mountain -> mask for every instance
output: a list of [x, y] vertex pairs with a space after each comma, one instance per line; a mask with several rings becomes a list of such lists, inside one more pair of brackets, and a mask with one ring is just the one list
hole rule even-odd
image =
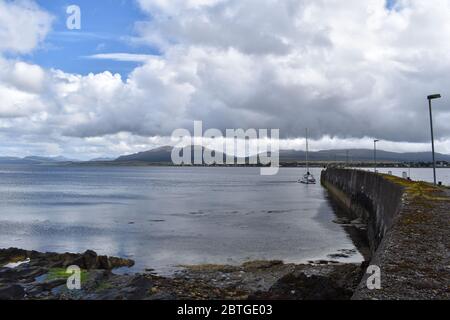
[[14, 161], [21, 160], [21, 158], [15, 157], [0, 157], [0, 161]]
[[[310, 161], [337, 161], [346, 162], [348, 153], [348, 161], [373, 161], [374, 153], [372, 149], [351, 149], [347, 150], [326, 150], [308, 153]], [[167, 146], [155, 149], [130, 155], [122, 156], [116, 159], [115, 162], [136, 162], [159, 163], [172, 163], [171, 157], [172, 147]], [[432, 157], [431, 152], [401, 153], [390, 152], [381, 150], [377, 150], [377, 160], [388, 162], [431, 162]], [[287, 150], [280, 150], [280, 162], [284, 162], [305, 161], [306, 154], [305, 151]], [[445, 161], [450, 162], [450, 155], [436, 153], [436, 161]], [[194, 148], [200, 148], [198, 145]], [[208, 150], [204, 148], [202, 150]]]
[[[135, 162], [158, 163], [172, 163], [172, 153], [173, 147], [169, 146], [162, 147], [147, 151], [129, 155], [122, 156], [116, 159], [114, 162]], [[189, 146], [184, 148], [180, 153], [180, 157], [189, 147], [191, 150], [191, 163], [194, 163], [194, 153], [199, 150], [203, 153], [207, 152], [211, 152], [214, 157], [218, 158], [222, 157], [225, 162], [225, 155], [219, 152], [213, 151], [201, 146]]]
[[143, 152], [141, 152], [129, 155], [125, 155], [118, 158], [113, 161], [118, 162], [131, 162], [135, 161], [146, 162], [157, 162], [161, 163], [166, 162], [172, 162], [171, 157], [172, 147], [168, 146], [164, 146], [166, 147], [162, 147]]
[[[134, 154], [120, 156], [116, 159], [104, 158], [99, 158], [93, 159], [85, 163], [93, 163], [115, 164], [119, 165], [123, 163], [168, 164], [172, 164], [171, 154], [173, 149], [170, 145]], [[336, 161], [343, 162], [347, 161], [347, 152], [348, 154], [348, 160], [354, 162], [372, 162], [374, 155], [373, 150], [369, 149], [351, 149], [347, 150], [326, 150], [308, 153], [310, 161], [318, 161], [331, 162]], [[382, 162], [431, 162], [432, 157], [431, 152], [400, 153], [377, 150], [377, 161]], [[13, 157], [0, 157], [0, 163], [11, 164], [54, 164], [72, 162], [83, 163], [76, 160], [63, 157], [52, 157], [30, 156], [25, 158]], [[280, 150], [280, 163], [305, 161], [305, 151], [287, 150]], [[212, 152], [213, 156], [215, 152], [200, 146], [190, 146], [191, 150], [191, 163], [194, 163], [194, 150], [200, 150], [203, 152]], [[444, 154], [436, 153], [436, 161], [443, 161], [450, 162], [450, 155]], [[221, 157], [225, 160], [225, 154], [218, 153], [216, 157]]]
[[[312, 161], [347, 161], [347, 151], [348, 153], [348, 161], [373, 161], [374, 157], [374, 151], [370, 149], [350, 149], [348, 150], [326, 150], [315, 152], [309, 152], [309, 159]], [[377, 150], [377, 161], [398, 162], [432, 162], [432, 156], [431, 152], [418, 152], [400, 153]], [[280, 161], [296, 161], [305, 159], [305, 151], [298, 151], [288, 150], [280, 152]], [[445, 154], [435, 153], [436, 161], [445, 161], [450, 162], [450, 155]]]
[[89, 162], [110, 162], [115, 160], [115, 158], [101, 157], [98, 158], [90, 159]]
[[30, 156], [22, 158], [16, 157], [0, 157], [0, 163], [13, 164], [32, 164], [53, 163], [75, 162], [77, 161], [77, 160], [66, 158], [61, 156], [57, 157], [49, 157], [33, 156]]
[[66, 158], [61, 156], [55, 157], [48, 157], [34, 156], [30, 156], [22, 159], [22, 160], [35, 162], [46, 163], [68, 162], [73, 162], [78, 161], [78, 160]]
[[23, 159], [16, 157], [0, 157], [0, 163], [12, 164], [16, 164], [25, 163]]

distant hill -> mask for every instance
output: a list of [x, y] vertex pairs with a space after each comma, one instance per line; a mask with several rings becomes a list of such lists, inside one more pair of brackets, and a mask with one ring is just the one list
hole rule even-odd
[[14, 161], [21, 160], [21, 158], [15, 157], [0, 157], [0, 161]]
[[16, 157], [0, 157], [0, 163], [19, 164], [32, 164], [53, 163], [74, 162], [79, 161], [77, 160], [71, 159], [60, 156], [58, 157], [51, 157], [33, 156], [30, 156], [22, 158]]
[[[123, 163], [129, 164], [133, 163], [152, 164], [172, 164], [171, 154], [173, 147], [168, 146], [158, 148], [133, 154], [120, 156], [116, 159], [104, 158], [98, 158], [85, 162], [75, 160], [63, 157], [50, 157], [32, 156], [23, 158], [15, 157], [0, 157], [0, 163], [15, 164], [53, 164], [73, 162], [73, 163], [98, 164], [100, 163], [105, 164], [119, 165]], [[351, 149], [347, 150], [326, 150], [315, 152], [310, 152], [309, 157], [310, 161], [320, 161], [331, 162], [335, 161], [344, 162], [347, 160], [347, 151], [349, 161], [358, 162], [369, 162], [373, 161], [373, 150], [369, 149]], [[431, 162], [432, 157], [430, 152], [403, 153], [399, 153], [377, 150], [377, 160], [381, 162]], [[280, 162], [284, 163], [289, 162], [305, 161], [305, 151], [287, 150], [280, 150]], [[199, 149], [203, 152], [208, 151], [212, 151], [200, 146], [190, 146], [191, 150], [191, 163], [194, 163], [194, 151]], [[437, 153], [436, 160], [450, 162], [450, 155]], [[217, 156], [225, 160], [225, 154], [218, 153]]]
[[125, 155], [118, 158], [113, 161], [120, 162], [130, 162], [134, 161], [151, 162], [172, 162], [171, 157], [172, 147], [168, 146], [164, 146], [166, 147], [162, 147], [147, 151], [137, 153], [129, 155]]
[[31, 163], [31, 161], [27, 161], [22, 159], [23, 158], [13, 157], [0, 157], [0, 163], [15, 164], [27, 163]]
[[[348, 151], [348, 160], [353, 161], [372, 161], [374, 156], [373, 150], [367, 149], [351, 149], [349, 150], [326, 150], [315, 152], [309, 152], [309, 159], [312, 161], [347, 161], [347, 151]], [[119, 162], [132, 162], [165, 163], [171, 163], [171, 157], [172, 147], [168, 146], [159, 148], [126, 156], [119, 157], [114, 161]], [[377, 161], [398, 162], [430, 162], [432, 158], [431, 152], [403, 153], [387, 152], [389, 151], [377, 150]], [[305, 151], [287, 150], [280, 150], [280, 162], [300, 161], [304, 161], [306, 156]], [[445, 161], [450, 162], [450, 155], [436, 153], [436, 161]]]
[[[172, 153], [173, 147], [169, 146], [162, 147], [147, 151], [129, 155], [122, 156], [113, 161], [117, 162], [135, 162], [158, 163], [172, 163]], [[225, 155], [219, 152], [213, 151], [201, 146], [189, 146], [180, 151], [180, 156], [190, 148], [191, 154], [191, 163], [194, 163], [194, 155], [195, 151], [200, 150], [202, 153], [207, 152], [211, 152], [213, 156], [217, 158], [222, 158], [225, 162]]]
[[[348, 159], [352, 161], [373, 161], [374, 157], [374, 151], [369, 149], [352, 149], [348, 150], [326, 150], [315, 152], [309, 152], [309, 159], [312, 161], [347, 161], [347, 151], [348, 153]], [[431, 152], [401, 153], [390, 152], [381, 150], [377, 150], [377, 161], [400, 162], [428, 162], [432, 161], [432, 156]], [[286, 150], [280, 152], [280, 161], [297, 161], [305, 159], [305, 152], [303, 151]], [[436, 161], [445, 161], [450, 162], [450, 155], [436, 153]]]
[[26, 157], [22, 159], [25, 160], [37, 162], [71, 162], [78, 161], [78, 160], [66, 158], [61, 156], [55, 157], [50, 157], [32, 156], [28, 156], [30, 157]]
[[116, 158], [100, 157], [98, 158], [90, 159], [89, 162], [105, 162], [114, 161], [115, 159]]

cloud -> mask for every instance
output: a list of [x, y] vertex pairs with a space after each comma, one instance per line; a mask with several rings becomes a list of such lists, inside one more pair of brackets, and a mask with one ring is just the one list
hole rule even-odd
[[10, 1], [0, 0], [0, 52], [27, 53], [31, 52], [46, 36], [50, 30], [53, 19], [52, 16], [38, 7], [35, 2], [26, 0], [16, 1]]
[[152, 55], [139, 54], [123, 53], [105, 53], [101, 54], [97, 54], [85, 57], [90, 59], [111, 60], [125, 62], [138, 62], [142, 63], [147, 61], [153, 57]]
[[[311, 127], [317, 138], [327, 134], [343, 138], [371, 136], [394, 141], [408, 141], [423, 142], [428, 139], [426, 95], [437, 90], [448, 97], [449, 43], [442, 41], [450, 31], [450, 2], [442, 0], [431, 3], [413, 0], [396, 2], [395, 10], [390, 10], [382, 0], [360, 1], [268, 1], [217, 1], [201, 4], [172, 7], [165, 1], [140, 0], [140, 4], [146, 10], [153, 13], [152, 20], [137, 26], [142, 41], [147, 41], [149, 45], [159, 45], [164, 49], [165, 62], [171, 70], [191, 68], [190, 83], [194, 89], [189, 104], [183, 107], [189, 117], [197, 117], [216, 127], [270, 127], [280, 128], [285, 137], [301, 135], [305, 127]], [[438, 118], [448, 118], [446, 111], [439, 111], [443, 106], [439, 101], [435, 112]], [[450, 126], [442, 124], [439, 129], [440, 135], [446, 137], [450, 135]]]
[[[387, 6], [385, 0], [327, 0], [282, 1], [266, 0], [218, 0], [186, 1], [138, 0], [140, 6], [149, 18], [136, 23], [135, 42], [157, 48], [162, 52], [160, 56], [113, 53], [96, 54], [88, 58], [140, 62], [138, 66], [125, 79], [108, 71], [83, 76], [62, 71], [45, 69], [31, 63], [0, 58], [0, 99], [5, 102], [0, 106], [0, 135], [7, 138], [14, 135], [24, 143], [42, 141], [60, 146], [63, 152], [96, 155], [138, 151], [167, 142], [167, 137], [176, 128], [192, 128], [193, 120], [203, 120], [205, 128], [279, 128], [286, 147], [301, 148], [305, 128], [310, 127], [313, 145], [329, 148], [371, 147], [371, 140], [375, 137], [384, 140], [386, 149], [411, 150], [427, 150], [429, 135], [426, 95], [437, 92], [445, 97], [434, 104], [436, 128], [440, 151], [450, 152], [446, 144], [450, 139], [450, 111], [445, 106], [445, 99], [450, 96], [450, 43], [444, 40], [450, 37], [450, 1], [397, 0], [394, 6]], [[8, 25], [0, 31], [0, 51], [29, 52], [38, 45], [50, 28], [51, 16], [29, 2], [0, 2], [0, 26]], [[15, 11], [20, 16], [28, 17], [30, 27], [23, 31], [26, 45], [21, 43], [17, 34], [13, 32]]]
[[33, 65], [18, 61], [12, 65], [12, 69], [9, 74], [8, 77], [12, 84], [17, 88], [24, 91], [31, 92], [41, 92], [44, 86], [45, 77], [45, 73], [43, 69], [37, 65]]

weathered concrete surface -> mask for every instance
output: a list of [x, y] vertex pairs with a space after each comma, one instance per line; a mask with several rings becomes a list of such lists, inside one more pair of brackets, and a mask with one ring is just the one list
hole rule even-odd
[[367, 224], [367, 234], [372, 254], [375, 252], [386, 233], [392, 225], [394, 218], [402, 203], [401, 199], [404, 192], [403, 187], [383, 178], [381, 175], [375, 175], [369, 172], [351, 170], [329, 169], [324, 171], [321, 177], [322, 183], [341, 204], [348, 209], [353, 219], [361, 219], [364, 224]]
[[352, 299], [450, 299], [450, 193], [448, 189], [435, 187], [424, 182], [412, 182], [391, 176], [376, 174], [363, 171], [339, 169], [328, 169], [322, 173], [321, 182], [339, 202], [356, 218], [362, 219], [367, 225], [369, 239], [372, 251], [371, 265], [378, 265], [381, 269], [381, 290], [368, 290], [366, 284], [367, 276], [363, 278]]

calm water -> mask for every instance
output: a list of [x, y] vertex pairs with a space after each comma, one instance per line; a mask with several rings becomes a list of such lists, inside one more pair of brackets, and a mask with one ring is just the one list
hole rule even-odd
[[[255, 259], [280, 259], [286, 262], [303, 262], [309, 259], [320, 259], [341, 249], [353, 249], [354, 245], [342, 227], [333, 223], [335, 216], [325, 191], [320, 185], [306, 186], [295, 182], [303, 174], [303, 169], [282, 169], [276, 177], [261, 177], [257, 168], [187, 168], [119, 167], [72, 167], [0, 166], [0, 247], [17, 247], [42, 251], [77, 252], [92, 249], [102, 254], [128, 257], [136, 260], [135, 272], [151, 267], [162, 273], [170, 273], [179, 264], [220, 263], [236, 264]], [[363, 258], [358, 252], [347, 261], [359, 261]], [[321, 171], [315, 169], [314, 173], [318, 179]]]
[[[378, 172], [387, 174], [390, 170], [394, 176], [402, 177], [403, 171], [409, 174], [412, 180], [419, 181], [424, 181], [428, 182], [433, 183], [433, 173], [432, 168], [411, 168], [409, 171], [408, 168], [378, 168]], [[442, 182], [445, 186], [450, 186], [450, 168], [438, 168], [436, 172], [437, 180]], [[364, 168], [363, 170], [373, 171], [373, 168]]]

